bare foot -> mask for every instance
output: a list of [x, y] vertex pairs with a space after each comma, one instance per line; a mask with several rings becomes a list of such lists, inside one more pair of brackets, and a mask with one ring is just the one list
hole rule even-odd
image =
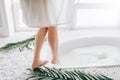
[[32, 65], [32, 69], [34, 69], [47, 63], [49, 62], [45, 60], [41, 60], [39, 61], [33, 61]]
[[56, 64], [60, 64], [60, 63], [59, 59], [52, 59], [51, 63]]

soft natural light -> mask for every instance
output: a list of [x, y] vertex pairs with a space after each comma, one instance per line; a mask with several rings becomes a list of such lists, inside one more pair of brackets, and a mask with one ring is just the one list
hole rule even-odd
[[97, 9], [78, 9], [77, 12], [76, 26], [85, 27], [96, 27], [94, 26], [98, 27], [102, 26], [100, 27], [108, 27], [112, 26], [117, 27], [120, 25], [119, 20], [120, 22], [119, 18], [120, 18], [119, 16], [119, 12], [116, 10], [115, 10], [107, 9], [109, 10], [103, 9], [98, 10], [100, 9], [96, 10]]
[[[75, 9], [74, 16], [75, 14], [74, 19], [75, 19], [74, 22], [75, 24], [73, 25], [75, 29], [76, 28], [82, 28], [82, 27], [86, 28], [97, 27], [95, 28], [99, 27], [98, 28], [102, 27], [100, 28], [109, 27], [116, 27], [120, 26], [119, 20], [120, 22], [120, 18], [119, 13], [120, 15], [119, 9], [120, 5], [119, 7], [120, 1], [118, 0], [113, 0], [115, 1], [111, 0], [75, 0], [75, 4], [74, 6], [76, 6]], [[26, 27], [27, 29], [27, 24], [26, 26], [23, 22], [22, 16], [22, 12], [20, 7], [20, 3], [19, 0], [14, 0], [14, 14], [18, 16], [15, 16], [16, 27], [18, 28], [19, 26], [19, 28]], [[79, 1], [80, 4], [79, 5], [77, 4], [76, 3]]]
[[120, 80], [120, 0], [0, 0], [0, 80], [42, 80], [54, 80], [58, 79], [71, 80]]
[[81, 3], [120, 3], [120, 0], [80, 0]]
[[23, 21], [22, 12], [20, 8], [18, 14], [19, 12], [19, 20], [20, 24], [18, 24], [22, 27], [26, 27], [28, 26], [24, 24]]

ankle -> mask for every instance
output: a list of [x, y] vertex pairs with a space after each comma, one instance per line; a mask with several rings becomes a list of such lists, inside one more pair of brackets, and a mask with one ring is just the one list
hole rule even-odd
[[35, 59], [37, 58], [33, 59], [33, 61], [40, 61], [40, 59]]
[[58, 58], [52, 58], [52, 60], [58, 61], [60, 59]]
[[58, 59], [59, 57], [60, 56], [56, 55], [52, 57], [54, 59]]
[[59, 59], [55, 57], [55, 59], [53, 56], [52, 60], [57, 60]]
[[51, 63], [54, 64], [60, 64], [60, 63], [59, 59], [52, 59]]

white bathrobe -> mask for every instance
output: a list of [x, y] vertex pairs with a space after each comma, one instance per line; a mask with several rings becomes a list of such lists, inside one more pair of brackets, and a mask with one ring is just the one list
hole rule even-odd
[[27, 25], [32, 28], [39, 27], [57, 26], [60, 25], [64, 24], [68, 24], [72, 22], [73, 12], [73, 1], [75, 0], [20, 0], [21, 8], [22, 8], [23, 18], [23, 22]]

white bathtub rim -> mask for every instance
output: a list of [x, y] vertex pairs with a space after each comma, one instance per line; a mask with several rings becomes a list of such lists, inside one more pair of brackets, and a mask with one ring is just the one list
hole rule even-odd
[[68, 51], [72, 49], [79, 48], [87, 47], [99, 45], [105, 45], [119, 47], [120, 49], [120, 37], [114, 36], [91, 36], [93, 37], [90, 36], [88, 37], [81, 37], [83, 38], [79, 37], [75, 38], [71, 38], [67, 40], [65, 40], [59, 43], [59, 53], [62, 53]]

